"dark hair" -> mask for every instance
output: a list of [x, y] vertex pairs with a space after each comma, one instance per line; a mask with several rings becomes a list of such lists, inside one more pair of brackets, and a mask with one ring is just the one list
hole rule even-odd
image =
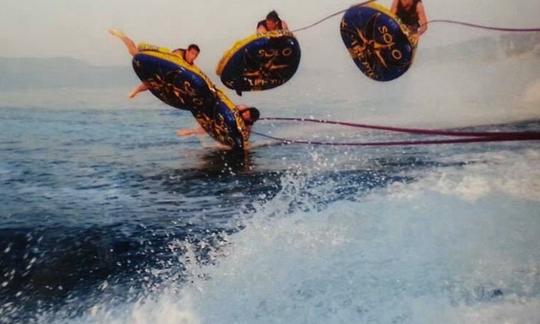
[[191, 44], [189, 45], [187, 50], [190, 51], [188, 50], [194, 49], [198, 52], [200, 53], [200, 49], [198, 45], [194, 44]]
[[275, 10], [272, 10], [271, 12], [267, 14], [266, 19], [269, 20], [276, 22], [280, 22], [281, 20], [278, 14]]
[[245, 124], [251, 125], [260, 118], [260, 111], [255, 107], [251, 107], [246, 110], [250, 112], [251, 119], [252, 120], [248, 123]]

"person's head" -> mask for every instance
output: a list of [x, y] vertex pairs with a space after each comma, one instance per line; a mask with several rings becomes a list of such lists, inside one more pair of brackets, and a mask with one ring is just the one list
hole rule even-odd
[[200, 52], [200, 49], [198, 45], [194, 44], [190, 44], [187, 49], [184, 55], [185, 56], [184, 58], [187, 63], [192, 64], [193, 64], [195, 60], [198, 56]]
[[246, 109], [241, 112], [241, 116], [247, 126], [252, 126], [260, 117], [260, 113], [258, 109], [254, 107], [249, 107], [251, 108]]
[[275, 10], [272, 10], [266, 17], [266, 24], [268, 31], [272, 31], [277, 30], [281, 21], [281, 20], [278, 14]]

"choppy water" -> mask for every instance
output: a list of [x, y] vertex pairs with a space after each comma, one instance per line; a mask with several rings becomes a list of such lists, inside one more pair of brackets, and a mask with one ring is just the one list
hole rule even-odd
[[[215, 149], [211, 140], [177, 139], [174, 130], [192, 125], [188, 114], [159, 106], [146, 109], [100, 107], [88, 109], [40, 105], [33, 107], [0, 107], [0, 322], [75, 323], [407, 323], [459, 322], [482, 323], [500, 322], [531, 323], [540, 321], [540, 213], [540, 147], [538, 143], [484, 144], [372, 149], [256, 145], [247, 156]], [[314, 135], [336, 139], [371, 138], [383, 135], [320, 128]], [[260, 124], [257, 130], [309, 136], [310, 132], [292, 125]], [[540, 130], [539, 121], [491, 125], [487, 129]], [[254, 137], [255, 143], [265, 144], [263, 139]]]
[[[54, 89], [0, 92], [0, 323], [536, 323], [540, 322], [540, 142], [377, 148], [361, 148], [269, 145], [268, 140], [254, 136], [254, 146], [247, 155], [222, 151], [209, 139], [178, 139], [175, 130], [195, 126], [191, 115], [164, 106], [147, 93], [129, 102], [124, 89]], [[478, 55], [475, 46], [468, 62], [452, 53], [419, 51], [418, 61], [406, 75], [392, 83], [371, 83], [358, 72], [344, 51], [336, 54], [336, 67], [324, 71], [304, 69], [314, 59], [307, 50], [299, 74], [285, 86], [268, 92], [244, 94], [243, 103], [257, 105], [266, 116], [305, 116], [398, 126], [431, 127], [463, 127], [467, 130], [540, 131], [538, 47], [525, 54]], [[255, 130], [285, 137], [331, 141], [405, 140], [410, 137], [316, 125], [258, 122]]]

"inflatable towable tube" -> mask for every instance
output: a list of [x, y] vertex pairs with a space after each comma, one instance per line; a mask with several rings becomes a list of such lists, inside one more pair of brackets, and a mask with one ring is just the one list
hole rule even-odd
[[201, 126], [209, 135], [217, 141], [236, 150], [245, 149], [249, 136], [246, 126], [236, 107], [226, 95], [215, 87], [205, 74], [195, 66], [187, 63], [181, 55], [173, 53], [167, 49], [145, 44], [140, 44], [138, 53], [133, 58], [133, 67], [139, 78], [149, 86], [149, 90], [164, 103], [176, 108], [190, 111]]
[[234, 103], [220, 90], [216, 90], [216, 101], [214, 106], [210, 109], [191, 110], [192, 114], [203, 129], [213, 138], [220, 143], [230, 147], [235, 150], [242, 150], [246, 148], [249, 136], [245, 123]]
[[133, 68], [140, 79], [148, 85], [151, 92], [163, 102], [175, 108], [186, 110], [212, 108], [215, 102], [215, 99], [212, 91], [213, 85], [206, 75], [200, 70], [196, 66], [188, 64], [184, 59], [181, 54], [176, 54], [165, 48], [153, 46], [148, 44], [139, 44], [139, 53], [134, 56], [132, 62]]
[[225, 86], [238, 92], [245, 91], [252, 91], [272, 89], [281, 85], [290, 80], [297, 70], [301, 59], [301, 50], [298, 42], [292, 33], [285, 31], [274, 31], [262, 34], [256, 34], [235, 43], [231, 49], [226, 52], [216, 68], [216, 72]]
[[357, 67], [368, 77], [377, 81], [391, 81], [404, 74], [412, 64], [415, 52], [417, 40], [410, 32], [406, 26], [400, 23], [398, 18], [386, 8], [375, 3], [361, 6], [353, 6], [346, 11], [340, 25], [340, 30], [343, 41]]

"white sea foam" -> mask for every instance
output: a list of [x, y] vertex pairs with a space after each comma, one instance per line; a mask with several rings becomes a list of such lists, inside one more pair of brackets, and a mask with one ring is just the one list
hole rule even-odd
[[284, 177], [282, 191], [269, 202], [259, 206], [256, 216], [247, 222], [245, 229], [229, 237], [229, 243], [219, 250], [216, 265], [201, 266], [188, 254], [183, 260], [192, 275], [186, 284], [171, 283], [169, 291], [152, 293], [147, 299], [114, 310], [107, 304], [92, 308], [81, 321], [92, 323], [425, 323], [493, 323], [537, 323], [540, 319], [540, 251], [537, 243], [540, 230], [538, 172], [536, 168], [540, 158], [538, 151], [532, 149], [521, 153], [503, 151], [443, 158], [440, 162], [470, 161], [462, 166], [437, 167], [409, 184], [395, 184], [364, 197], [337, 201], [324, 210], [310, 209], [310, 200], [303, 197], [306, 209], [290, 211], [305, 189], [305, 177], [297, 174]]

